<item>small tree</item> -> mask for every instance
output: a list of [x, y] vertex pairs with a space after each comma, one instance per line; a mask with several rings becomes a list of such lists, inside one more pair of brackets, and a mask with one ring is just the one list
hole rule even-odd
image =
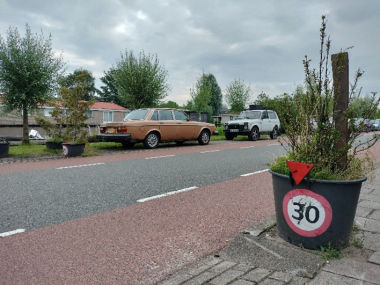
[[100, 100], [104, 102], [112, 102], [121, 105], [123, 105], [118, 94], [117, 83], [114, 76], [115, 74], [115, 70], [116, 69], [112, 68], [105, 72], [104, 71], [104, 76], [100, 78], [100, 79], [104, 85], [99, 88], [101, 89], [97, 91], [100, 96]]
[[[61, 87], [65, 87], [69, 89], [75, 88], [79, 83], [83, 89], [82, 100], [88, 100], [95, 99], [95, 95], [97, 90], [95, 87], [95, 79], [90, 71], [89, 71], [85, 69], [76, 69], [74, 72], [62, 77], [59, 79], [59, 83]], [[80, 82], [77, 80], [81, 80]]]
[[232, 112], [240, 112], [244, 110], [251, 95], [251, 91], [249, 86], [239, 79], [235, 80], [228, 85], [225, 92], [226, 92], [226, 98], [227, 102], [230, 106]]
[[212, 115], [219, 115], [222, 104], [222, 95], [221, 88], [220, 88], [214, 75], [212, 74], [203, 74], [204, 80], [208, 81], [210, 86], [211, 92], [211, 96], [209, 105], [212, 107]]
[[160, 64], [156, 55], [147, 55], [142, 51], [140, 53], [138, 58], [131, 52], [126, 51], [124, 55], [121, 55], [121, 60], [117, 63], [114, 75], [118, 90], [118, 96], [120, 96], [120, 100], [124, 105], [131, 109], [147, 107], [154, 107], [159, 105], [166, 96], [169, 88], [167, 82], [167, 71]]
[[206, 112], [210, 113], [212, 112], [212, 108], [210, 105], [212, 93], [211, 95], [211, 86], [210, 82], [204, 74], [203, 74], [197, 81], [195, 88], [190, 90], [191, 95], [192, 99], [192, 109], [198, 112]]
[[55, 56], [51, 46], [51, 35], [46, 40], [43, 35], [33, 35], [29, 26], [26, 24], [26, 30], [25, 37], [21, 38], [17, 28], [9, 28], [6, 41], [0, 35], [0, 90], [4, 95], [4, 104], [7, 111], [17, 110], [22, 113], [23, 119], [23, 143], [29, 144], [29, 130], [28, 117], [29, 113], [48, 100], [57, 86], [57, 80], [59, 73], [63, 66], [62, 59]]

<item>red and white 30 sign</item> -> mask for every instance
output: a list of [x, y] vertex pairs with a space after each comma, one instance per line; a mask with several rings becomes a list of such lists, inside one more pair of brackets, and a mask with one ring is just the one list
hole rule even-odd
[[309, 237], [315, 237], [321, 235], [327, 230], [331, 223], [332, 217], [332, 209], [330, 203], [322, 196], [306, 189], [296, 189], [289, 192], [284, 196], [283, 203], [283, 212], [286, 222], [293, 231], [302, 236]]

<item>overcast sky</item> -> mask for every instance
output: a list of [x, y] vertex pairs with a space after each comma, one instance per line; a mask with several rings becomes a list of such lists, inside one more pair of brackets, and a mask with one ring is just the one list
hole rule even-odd
[[17, 27], [24, 34], [26, 22], [31, 26], [32, 32], [38, 33], [42, 30], [47, 35], [52, 34], [53, 49], [63, 54], [67, 72], [82, 68], [90, 70], [97, 79], [97, 88], [101, 85], [99, 78], [120, 59], [120, 53], [128, 49], [137, 53], [143, 49], [146, 53], [157, 54], [160, 62], [168, 72], [168, 82], [171, 89], [166, 100], [172, 100], [182, 104], [190, 98], [189, 91], [203, 72], [214, 74], [223, 91], [232, 80], [239, 78], [252, 87], [252, 101], [262, 91], [273, 97], [284, 92], [291, 93], [304, 79], [302, 60], [306, 54], [317, 64], [319, 47], [319, 31], [322, 13], [328, 16], [328, 32], [332, 40], [332, 53], [337, 52], [348, 47], [355, 46], [349, 50], [351, 81], [357, 68], [361, 68], [366, 72], [360, 83], [364, 92], [379, 91], [380, 65], [380, 0], [341, 0], [337, 1], [271, 0], [262, 1], [246, 0], [223, 0], [218, 1], [204, 0], [143, 0], [139, 1], [99, 0], [86, 1], [60, 0], [0, 0], [0, 35], [5, 38], [9, 26]]

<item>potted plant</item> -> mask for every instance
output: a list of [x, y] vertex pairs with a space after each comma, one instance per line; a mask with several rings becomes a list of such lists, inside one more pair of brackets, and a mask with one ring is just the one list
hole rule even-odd
[[[330, 44], [330, 39], [326, 37], [326, 21], [323, 15], [320, 33], [321, 44], [320, 49], [320, 60], [318, 69], [311, 69], [309, 60], [306, 56], [304, 62], [306, 91], [302, 94], [294, 97], [292, 102], [286, 101], [281, 112], [285, 113], [292, 108], [297, 108], [296, 116], [281, 116], [288, 119], [281, 123], [285, 125], [286, 136], [281, 139], [281, 143], [287, 150], [286, 155], [277, 159], [271, 166], [271, 170], [276, 211], [277, 224], [280, 237], [292, 243], [308, 248], [315, 249], [329, 245], [338, 247], [347, 243], [352, 227], [362, 182], [366, 180], [366, 173], [372, 169], [372, 163], [368, 156], [359, 154], [376, 143], [376, 136], [362, 143], [358, 138], [364, 126], [363, 121], [354, 120], [356, 111], [352, 103], [360, 96], [360, 92], [356, 92], [358, 79], [362, 76], [363, 72], [358, 69], [350, 93], [348, 89], [348, 55], [345, 51], [332, 56], [333, 73], [334, 81], [332, 86], [329, 72]], [[379, 103], [379, 99], [374, 92], [370, 100], [371, 104], [367, 107], [364, 116], [370, 117], [376, 110]]]
[[73, 88], [62, 87], [60, 91], [61, 95], [63, 108], [66, 110], [66, 116], [64, 121], [65, 127], [63, 134], [64, 142], [62, 145], [64, 156], [80, 156], [84, 151], [86, 141], [87, 143], [88, 134], [88, 130], [86, 127], [85, 121], [88, 119], [87, 112], [89, 108], [94, 102], [93, 100], [87, 101], [82, 100], [85, 94], [86, 86], [82, 78], [84, 74], [78, 74], [75, 79], [75, 84]]
[[8, 156], [9, 150], [9, 143], [6, 138], [0, 137], [0, 158]]

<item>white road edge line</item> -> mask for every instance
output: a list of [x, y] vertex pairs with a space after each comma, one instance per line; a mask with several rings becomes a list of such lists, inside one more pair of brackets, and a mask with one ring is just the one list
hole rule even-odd
[[199, 152], [203, 154], [204, 153], [209, 153], [218, 152], [221, 150], [208, 150], [210, 151], [205, 151]]
[[169, 192], [162, 194], [150, 197], [137, 200], [138, 203], [140, 203], [164, 197], [180, 193], [193, 190], [198, 188], [197, 186], [194, 186], [186, 188], [180, 190]]
[[275, 143], [266, 145], [267, 146], [277, 146], [282, 144], [279, 143]]
[[169, 157], [173, 157], [176, 155], [167, 155], [163, 156], [159, 156], [151, 157], [147, 157], [144, 159], [151, 159], [164, 158]]
[[240, 149], [247, 149], [257, 147], [255, 146], [248, 146], [244, 147], [240, 147]]
[[2, 233], [0, 233], [0, 237], [5, 237], [20, 233], [25, 232], [25, 229], [17, 229], [15, 230]]
[[94, 163], [92, 164], [77, 165], [71, 166], [63, 167], [55, 168], [58, 170], [65, 169], [76, 168], [81, 167], [94, 166], [99, 165], [103, 165], [106, 163]]
[[262, 170], [251, 173], [243, 174], [239, 176], [243, 177], [249, 176], [253, 175], [266, 172], [270, 170], [269, 169], [265, 169], [263, 170]]

